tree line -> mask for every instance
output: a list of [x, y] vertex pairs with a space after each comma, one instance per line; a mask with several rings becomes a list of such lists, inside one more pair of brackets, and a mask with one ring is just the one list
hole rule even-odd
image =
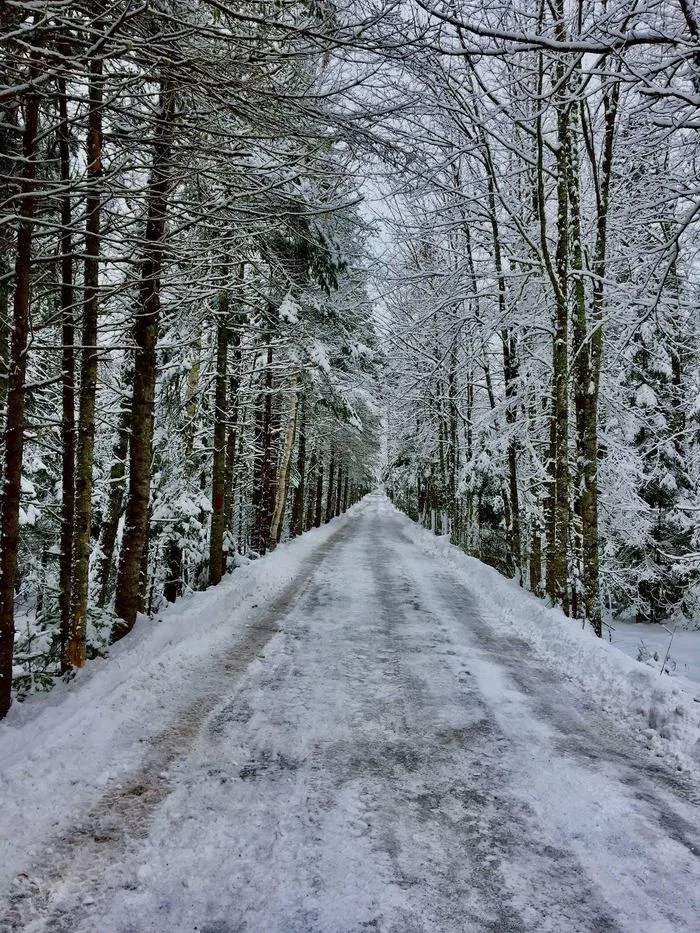
[[181, 594], [219, 581], [235, 564], [336, 515], [370, 486], [384, 435], [387, 490], [406, 512], [589, 624], [598, 635], [616, 613], [653, 621], [696, 618], [700, 567], [700, 385], [696, 241], [700, 39], [695, 11], [685, 0], [663, 5], [587, 0], [579, 4], [456, 0], [117, 0], [113, 3], [15, 0], [0, 9], [0, 405], [2, 409], [0, 535], [0, 716], [12, 700], [74, 671], [130, 630], [140, 612], [154, 614]]
[[425, 2], [413, 3], [414, 19], [401, 19], [412, 50], [395, 78], [411, 97], [411, 109], [393, 120], [397, 136], [417, 143], [403, 154], [405, 182], [385, 211], [390, 246], [387, 264], [395, 284], [386, 294], [386, 335], [390, 345], [390, 458], [386, 481], [395, 501], [415, 517], [589, 624], [599, 636], [612, 616], [630, 616], [640, 621], [697, 620], [700, 561], [700, 460], [697, 245], [698, 100], [700, 53], [697, 19], [691, 4], [532, 3]]
[[342, 512], [366, 491], [379, 432], [375, 390], [379, 355], [368, 296], [367, 226], [358, 209], [357, 153], [337, 100], [343, 82], [331, 53], [337, 23], [331, 7], [313, 2], [231, 3], [170, 1], [5, 3], [0, 11], [0, 403], [3, 413], [0, 537], [0, 718], [13, 699], [71, 672], [131, 630], [139, 613], [153, 613], [185, 592], [215, 584], [244, 556], [254, 557]]

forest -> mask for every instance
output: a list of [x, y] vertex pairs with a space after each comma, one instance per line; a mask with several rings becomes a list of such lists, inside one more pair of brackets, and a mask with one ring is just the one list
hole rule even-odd
[[13, 702], [69, 676], [130, 632], [140, 615], [154, 617], [181, 596], [219, 583], [224, 574], [345, 511], [379, 482], [404, 512], [589, 626], [600, 636], [615, 617], [693, 625], [700, 617], [700, 352], [696, 248], [700, 193], [700, 21], [690, 0], [666, 2], [446, 0], [6, 0], [0, 10], [0, 402], [2, 410], [0, 537], [0, 719]]

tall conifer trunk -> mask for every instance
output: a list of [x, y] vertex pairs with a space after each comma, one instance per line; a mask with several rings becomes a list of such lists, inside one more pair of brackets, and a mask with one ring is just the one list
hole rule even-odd
[[[551, 567], [551, 598], [569, 614], [568, 562], [570, 530], [569, 435], [569, 311], [568, 307], [569, 285], [569, 161], [570, 131], [568, 91], [564, 62], [558, 61], [555, 70], [555, 84], [557, 88], [557, 240], [555, 260], [558, 286], [555, 293], [553, 356], [553, 410], [554, 428], [551, 439], [550, 464], [554, 481], [553, 526], [548, 563]], [[564, 42], [566, 37], [563, 4], [558, 0], [557, 13], [557, 38]]]
[[272, 369], [273, 353], [271, 344], [267, 349], [266, 363], [263, 379], [263, 387], [256, 414], [256, 438], [257, 452], [255, 468], [253, 496], [254, 520], [252, 547], [257, 553], [264, 554], [268, 548], [271, 518], [271, 497], [273, 464], [272, 455], [273, 439], [272, 412], [273, 374]]
[[229, 327], [228, 317], [229, 309], [229, 298], [227, 289], [223, 288], [220, 293], [217, 326], [217, 346], [214, 409], [214, 428], [213, 445], [211, 515], [209, 563], [209, 581], [213, 586], [220, 582], [223, 570], [223, 543], [224, 539], [227, 437], [227, 378]]
[[326, 493], [325, 522], [328, 523], [333, 516], [333, 510], [335, 475], [335, 453], [332, 449], [331, 453], [331, 457], [329, 465], [328, 482]]
[[[0, 720], [8, 712], [11, 702], [13, 653], [14, 643], [14, 606], [19, 547], [20, 505], [25, 418], [25, 386], [31, 299], [31, 278], [33, 226], [36, 205], [35, 186], [40, 103], [38, 94], [32, 90], [25, 97], [22, 163], [19, 184], [20, 194], [14, 284], [13, 311], [8, 378], [3, 473], [4, 482], [0, 510], [1, 529], [0, 538]], [[30, 81], [37, 76], [33, 68]]]
[[290, 467], [296, 433], [299, 394], [297, 389], [298, 373], [294, 372], [292, 379], [292, 391], [290, 403], [290, 407], [278, 474], [275, 504], [270, 530], [270, 549], [274, 549], [279, 541], [283, 526], [290, 475]]
[[172, 156], [176, 106], [176, 93], [171, 81], [163, 77], [156, 123], [153, 160], [148, 192], [145, 243], [133, 336], [135, 346], [132, 406], [132, 431], [129, 462], [130, 469], [127, 506], [117, 579], [115, 610], [120, 620], [115, 626], [112, 637], [116, 640], [132, 629], [141, 606], [142, 581], [141, 571], [148, 534], [155, 390], [160, 301], [160, 277], [162, 269], [168, 197], [172, 182]]
[[[108, 502], [106, 516], [102, 524], [100, 540], [100, 562], [98, 570], [98, 590], [97, 605], [102, 607], [106, 604], [109, 593], [109, 587], [119, 522], [122, 511], [126, 474], [126, 466], [131, 428], [131, 399], [125, 397], [120, 408], [119, 422], [112, 450], [112, 462], [110, 468]], [[132, 379], [132, 369], [128, 369]]]
[[86, 215], [84, 281], [82, 320], [80, 384], [75, 485], [75, 517], [69, 636], [64, 659], [65, 666], [78, 668], [84, 666], [86, 655], [86, 621], [88, 601], [89, 568], [92, 508], [92, 475], [94, 454], [96, 393], [98, 368], [99, 260], [100, 249], [101, 211], [103, 72], [102, 59], [95, 59], [90, 64], [89, 103], [87, 145], [87, 171], [89, 188], [86, 203]]
[[323, 487], [324, 467], [323, 456], [320, 449], [317, 455], [317, 474], [314, 509], [314, 527], [321, 527], [323, 516]]
[[[229, 544], [233, 539], [233, 527], [234, 499], [237, 477], [237, 459], [239, 408], [239, 397], [241, 381], [241, 334], [239, 326], [233, 326], [229, 336], [229, 353], [231, 357], [231, 371], [228, 388], [228, 426], [226, 444], [226, 458], [224, 488], [224, 541], [222, 551], [222, 574], [227, 571]], [[244, 276], [243, 265], [241, 271], [241, 281]], [[234, 324], [241, 324], [240, 316]]]
[[304, 529], [304, 508], [306, 493], [306, 414], [304, 397], [302, 395], [299, 418], [299, 435], [296, 467], [298, 476], [298, 484], [294, 492], [292, 511], [290, 522], [290, 536], [294, 537], [302, 534]]
[[304, 531], [309, 531], [314, 525], [314, 519], [317, 479], [318, 477], [317, 455], [314, 444], [309, 461], [308, 476], [306, 484], [306, 511], [304, 521]]
[[62, 75], [58, 80], [58, 104], [60, 125], [58, 132], [60, 175], [63, 190], [60, 201], [61, 223], [60, 243], [61, 257], [60, 268], [61, 286], [60, 290], [62, 347], [61, 371], [62, 397], [61, 439], [62, 443], [61, 551], [59, 565], [59, 589], [61, 672], [66, 672], [70, 665], [67, 654], [70, 632], [75, 491], [75, 323], [73, 274], [72, 205], [69, 189], [70, 179], [70, 130], [65, 79]]

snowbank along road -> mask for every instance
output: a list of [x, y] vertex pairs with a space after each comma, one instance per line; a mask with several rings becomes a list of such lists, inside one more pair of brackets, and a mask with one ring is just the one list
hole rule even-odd
[[535, 655], [526, 642], [496, 624], [454, 568], [417, 546], [411, 526], [382, 496], [372, 496], [322, 534], [295, 577], [230, 649], [203, 688], [183, 667], [177, 717], [145, 746], [142, 762], [83, 810], [83, 816], [50, 838], [3, 894], [4, 929], [38, 931], [173, 931], [208, 933], [318, 933], [491, 931], [677, 933], [700, 930], [700, 806], [691, 781], [649, 753], [633, 734], [600, 710], [590, 696]]

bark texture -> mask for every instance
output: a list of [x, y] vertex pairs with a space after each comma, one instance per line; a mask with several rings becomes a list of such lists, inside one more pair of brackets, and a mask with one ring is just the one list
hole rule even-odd
[[137, 310], [133, 333], [135, 349], [132, 406], [132, 432], [129, 461], [130, 471], [125, 523], [118, 570], [115, 609], [120, 621], [115, 626], [112, 637], [117, 640], [132, 629], [141, 606], [142, 583], [141, 575], [148, 534], [154, 407], [160, 302], [160, 275], [162, 270], [168, 198], [172, 182], [171, 169], [176, 107], [175, 89], [167, 78], [161, 81], [160, 107], [155, 126], [154, 154], [148, 196], [148, 212], [145, 236], [145, 254], [142, 262]]
[[4, 484], [0, 514], [1, 523], [0, 544], [0, 719], [5, 716], [11, 704], [12, 670], [14, 639], [14, 607], [18, 560], [20, 520], [20, 502], [25, 419], [25, 387], [28, 337], [30, 324], [32, 241], [36, 201], [35, 192], [37, 144], [39, 125], [39, 96], [30, 92], [26, 98], [18, 224], [8, 382], [3, 471]]

